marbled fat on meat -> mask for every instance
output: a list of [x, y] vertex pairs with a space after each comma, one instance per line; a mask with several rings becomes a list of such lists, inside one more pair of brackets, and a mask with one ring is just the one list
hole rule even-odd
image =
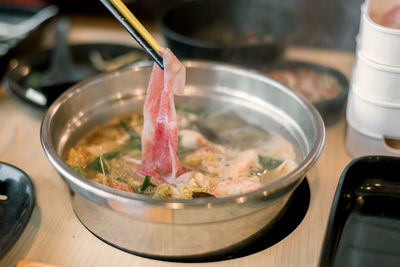
[[174, 94], [183, 94], [185, 83], [185, 68], [172, 53], [169, 49], [165, 48], [159, 53], [163, 57], [164, 71], [156, 64], [154, 64], [149, 83], [143, 111], [144, 119], [144, 125], [142, 135], [142, 166], [139, 172], [144, 175], [152, 175], [152, 181], [160, 182], [169, 181], [174, 179], [182, 173], [182, 168], [177, 154], [178, 138], [178, 131], [177, 118], [174, 101]]

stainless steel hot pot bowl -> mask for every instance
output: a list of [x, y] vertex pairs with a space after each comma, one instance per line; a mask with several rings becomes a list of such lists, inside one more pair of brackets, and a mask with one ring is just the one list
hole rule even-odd
[[141, 110], [151, 70], [151, 66], [139, 66], [94, 77], [71, 88], [58, 98], [49, 109], [43, 120], [41, 128], [41, 142], [47, 157], [70, 187], [72, 206], [80, 221], [94, 234], [105, 241], [124, 250], [141, 255], [159, 258], [199, 257], [227, 250], [245, 242], [267, 227], [283, 208], [293, 191], [316, 161], [323, 147], [325, 136], [325, 129], [320, 116], [314, 107], [297, 94], [283, 85], [255, 72], [228, 65], [197, 61], [187, 61], [187, 84], [184, 96], [176, 97], [176, 103], [205, 108], [230, 106], [250, 122], [266, 129], [275, 129], [295, 143], [299, 152], [300, 163], [298, 167], [286, 176], [257, 190], [240, 195], [216, 199], [208, 198], [189, 200], [155, 200], [142, 195], [119, 191], [88, 180], [69, 168], [63, 160], [66, 152], [89, 129], [121, 114]]

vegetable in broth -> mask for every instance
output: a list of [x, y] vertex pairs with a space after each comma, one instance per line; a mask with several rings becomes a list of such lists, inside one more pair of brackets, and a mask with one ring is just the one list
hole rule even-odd
[[181, 198], [187, 199], [203, 197], [221, 197], [239, 194], [254, 190], [285, 175], [297, 166], [295, 159], [295, 153], [293, 145], [281, 135], [266, 131], [248, 123], [233, 112], [225, 112], [203, 113], [184, 108], [177, 108], [178, 132], [178, 147], [177, 152], [183, 172], [178, 176], [161, 182], [150, 175], [142, 175], [140, 171], [142, 165], [141, 136], [143, 125], [143, 115], [138, 112], [122, 118], [117, 118], [90, 132], [69, 150], [66, 161], [77, 173], [95, 182], [123, 191], [141, 194], [158, 199]]

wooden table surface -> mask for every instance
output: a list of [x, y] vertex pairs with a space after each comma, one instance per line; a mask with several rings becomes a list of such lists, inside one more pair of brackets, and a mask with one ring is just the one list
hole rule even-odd
[[[9, 163], [19, 167], [29, 174], [33, 182], [36, 196], [36, 204], [29, 222], [21, 236], [11, 249], [0, 261], [0, 266], [15, 266], [17, 261], [23, 259], [32, 260], [69, 267], [88, 266], [185, 266], [189, 264], [158, 261], [132, 255], [112, 247], [101, 241], [89, 232], [79, 221], [75, 215], [70, 204], [68, 187], [48, 161], [40, 144], [39, 130], [43, 113], [12, 99], [0, 87], [0, 161]], [[340, 121], [327, 127], [327, 136], [325, 146], [319, 160], [307, 175], [311, 190], [310, 207], [302, 223], [286, 238], [268, 249], [246, 257], [226, 261], [195, 264], [201, 266], [287, 266], [308, 267], [317, 266], [333, 197], [342, 171], [351, 160], [345, 149], [345, 132], [346, 124], [344, 116]], [[94, 19], [86, 23], [78, 17], [73, 19], [70, 37], [71, 42], [82, 42], [103, 41], [133, 44], [133, 40], [119, 25], [112, 21]], [[285, 58], [305, 60], [331, 66], [343, 72], [349, 78], [354, 59], [354, 53], [300, 48], [288, 48]], [[156, 38], [162, 43], [162, 38], [156, 33]]]

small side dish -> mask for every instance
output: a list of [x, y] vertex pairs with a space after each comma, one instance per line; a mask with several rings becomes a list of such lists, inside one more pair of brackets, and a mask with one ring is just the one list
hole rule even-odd
[[330, 67], [313, 63], [298, 61], [283, 61], [267, 65], [261, 69], [270, 77], [286, 85], [299, 93], [312, 103], [320, 113], [323, 118], [325, 123], [328, 124], [336, 121], [343, 116], [345, 104], [347, 98], [349, 87], [349, 83], [346, 77], [340, 72]]
[[285, 84], [291, 88], [296, 90], [310, 101], [314, 103], [333, 99], [337, 97], [341, 92], [343, 90], [343, 86], [339, 82], [336, 77], [331, 74], [308, 68], [304, 67], [299, 67], [292, 69], [282, 69], [269, 71], [267, 74], [272, 78], [277, 80]]

